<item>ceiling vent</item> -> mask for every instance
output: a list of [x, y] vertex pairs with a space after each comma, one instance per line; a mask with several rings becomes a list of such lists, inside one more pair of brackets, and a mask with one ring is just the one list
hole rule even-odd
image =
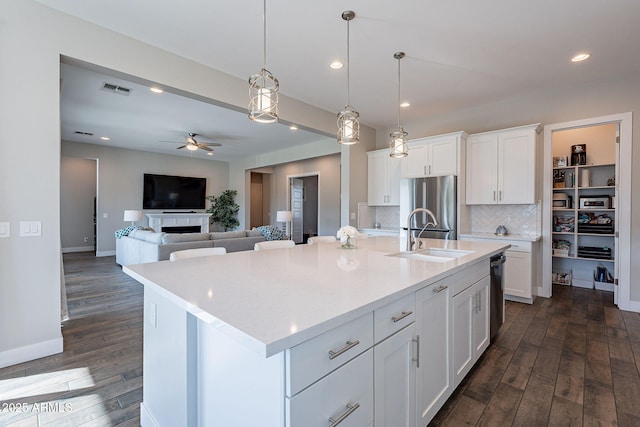
[[128, 96], [132, 91], [132, 89], [131, 89], [114, 84], [106, 82], [103, 82], [101, 89], [109, 92], [116, 93], [122, 95]]
[[93, 136], [94, 134], [89, 132], [79, 131], [75, 131], [74, 134], [86, 136]]

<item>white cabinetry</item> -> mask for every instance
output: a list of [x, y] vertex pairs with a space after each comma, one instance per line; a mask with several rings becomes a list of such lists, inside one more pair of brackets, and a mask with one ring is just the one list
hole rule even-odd
[[467, 140], [466, 172], [466, 201], [467, 205], [478, 204], [535, 204], [537, 197], [536, 184], [537, 166], [537, 158], [541, 148], [540, 135], [541, 126], [536, 124], [528, 126], [478, 134], [470, 135]]
[[453, 324], [454, 388], [458, 385], [470, 370], [476, 361], [488, 346], [490, 342], [489, 319], [489, 303], [490, 281], [489, 276], [486, 276], [473, 285], [453, 296], [452, 301]]
[[415, 295], [413, 293], [374, 311], [374, 336], [376, 344], [374, 348], [374, 386], [375, 420], [375, 426], [414, 427], [416, 415], [415, 406], [415, 380], [416, 374], [415, 349]]
[[458, 171], [459, 149], [462, 139], [466, 134], [459, 132], [455, 133], [414, 140], [409, 142], [409, 154], [401, 160], [401, 178], [410, 178], [434, 176], [457, 175]]
[[504, 288], [505, 298], [520, 302], [532, 303], [532, 289], [537, 277], [536, 271], [533, 267], [536, 265], [535, 258], [538, 254], [532, 250], [535, 244], [531, 242], [510, 242], [512, 246], [509, 250], [505, 251], [506, 261], [504, 265]]
[[368, 158], [368, 205], [373, 206], [399, 205], [400, 183], [400, 163], [399, 159], [391, 158], [387, 149], [367, 152]]
[[451, 335], [450, 298], [450, 290], [452, 283], [452, 278], [448, 277], [416, 292], [416, 321], [418, 352], [418, 361], [416, 387], [417, 421], [420, 426], [427, 425], [453, 391], [450, 372], [451, 362], [451, 354], [450, 339]]

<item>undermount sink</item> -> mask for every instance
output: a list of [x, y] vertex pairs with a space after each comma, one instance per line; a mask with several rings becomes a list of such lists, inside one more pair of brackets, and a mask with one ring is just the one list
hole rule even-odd
[[425, 250], [393, 253], [388, 255], [389, 256], [420, 260], [430, 262], [444, 263], [473, 253], [474, 251], [451, 249], [431, 248]]

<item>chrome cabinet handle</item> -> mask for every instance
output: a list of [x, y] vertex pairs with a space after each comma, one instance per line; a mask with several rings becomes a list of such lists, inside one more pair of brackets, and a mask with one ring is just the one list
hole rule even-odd
[[424, 170], [424, 175], [427, 175], [427, 167], [425, 164], [423, 168]]
[[415, 339], [411, 339], [413, 340], [411, 341], [416, 343], [416, 357], [411, 359], [413, 360], [412, 361], [416, 363], [416, 368], [419, 368], [420, 354], [420, 336], [418, 335], [417, 334]]
[[354, 412], [354, 411], [358, 409], [360, 405], [358, 403], [352, 404], [350, 404], [350, 403], [346, 405], [347, 411], [342, 414], [341, 416], [336, 419], [335, 419], [331, 417], [329, 418], [329, 422], [331, 423], [329, 427], [334, 427], [338, 425]]
[[329, 359], [332, 360], [337, 357], [356, 346], [359, 344], [359, 340], [354, 340], [356, 341], [347, 341], [345, 346], [338, 350], [331, 350], [327, 353], [329, 353]]
[[428, 170], [429, 168], [429, 174], [430, 176], [432, 172], [431, 171], [431, 166], [430, 164]]
[[395, 323], [403, 319], [412, 314], [412, 311], [404, 311], [400, 314], [392, 317], [391, 320]]
[[432, 290], [433, 293], [439, 293], [444, 290], [448, 288], [448, 286], [440, 285]]
[[503, 191], [499, 190], [498, 195], [499, 200], [502, 200], [502, 192]]
[[493, 200], [496, 201], [496, 192], [494, 189], [493, 194]]

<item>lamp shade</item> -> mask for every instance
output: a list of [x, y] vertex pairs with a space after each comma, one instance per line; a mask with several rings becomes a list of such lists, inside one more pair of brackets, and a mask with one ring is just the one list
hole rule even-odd
[[124, 216], [123, 220], [126, 221], [138, 221], [142, 219], [142, 211], [134, 210], [125, 210], [124, 212]]
[[292, 211], [277, 211], [276, 220], [278, 222], [287, 222], [292, 220], [293, 214], [292, 216]]

